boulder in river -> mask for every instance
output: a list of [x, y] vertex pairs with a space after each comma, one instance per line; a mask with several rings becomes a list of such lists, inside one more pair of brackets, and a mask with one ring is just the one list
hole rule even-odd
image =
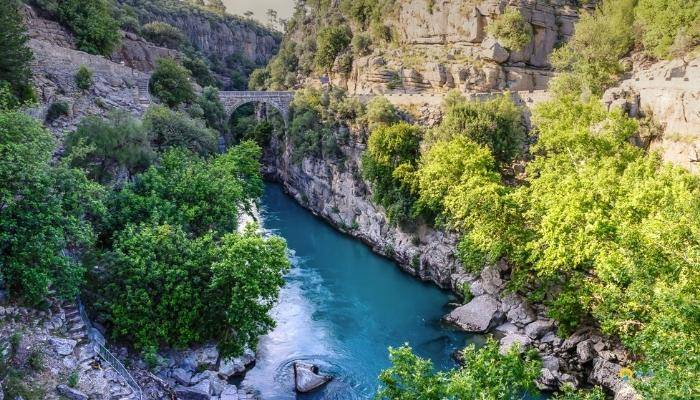
[[498, 322], [498, 317], [499, 302], [489, 294], [474, 297], [469, 303], [454, 310], [444, 318], [448, 321], [455, 324], [467, 332], [485, 332], [491, 326]]
[[299, 361], [295, 361], [294, 365], [295, 387], [297, 392], [306, 393], [314, 390], [328, 383], [332, 378], [331, 376], [321, 375], [317, 366], [313, 364]]

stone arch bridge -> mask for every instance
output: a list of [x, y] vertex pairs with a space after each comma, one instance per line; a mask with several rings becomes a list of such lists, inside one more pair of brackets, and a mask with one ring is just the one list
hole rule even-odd
[[258, 102], [267, 104], [279, 111], [283, 118], [286, 127], [288, 126], [290, 113], [290, 105], [295, 93], [291, 91], [221, 91], [219, 96], [227, 115], [231, 115], [237, 108], [247, 103]]

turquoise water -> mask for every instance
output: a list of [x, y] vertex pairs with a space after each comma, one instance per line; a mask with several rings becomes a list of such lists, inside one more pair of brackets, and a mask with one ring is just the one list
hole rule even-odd
[[[445, 305], [451, 300], [448, 293], [403, 273], [390, 261], [371, 252], [367, 246], [338, 232], [287, 197], [278, 185], [269, 185], [264, 196], [262, 216], [264, 227], [286, 239], [293, 254], [293, 267], [286, 278], [286, 284], [281, 291], [279, 304], [272, 311], [278, 327], [260, 340], [257, 365], [247, 373], [242, 385], [256, 389], [264, 399], [368, 399], [376, 392], [378, 372], [389, 366], [387, 347], [409, 343], [420, 356], [430, 358], [438, 368], [445, 369], [455, 365], [450, 355], [468, 343], [481, 340], [481, 336], [468, 336], [440, 323], [440, 319], [449, 310]], [[298, 396], [294, 393], [292, 362], [299, 359], [318, 363], [322, 371], [336, 378], [322, 390], [312, 394]]]

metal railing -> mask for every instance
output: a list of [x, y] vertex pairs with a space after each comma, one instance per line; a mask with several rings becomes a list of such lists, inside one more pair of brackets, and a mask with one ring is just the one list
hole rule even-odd
[[83, 323], [88, 331], [88, 337], [96, 353], [116, 371], [125, 381], [129, 385], [136, 395], [137, 399], [143, 400], [143, 393], [141, 388], [133, 377], [124, 366], [121, 361], [112, 354], [107, 348], [92, 337], [90, 330], [95, 329], [92, 325], [81, 301], [78, 298], [77, 302], [79, 314]]

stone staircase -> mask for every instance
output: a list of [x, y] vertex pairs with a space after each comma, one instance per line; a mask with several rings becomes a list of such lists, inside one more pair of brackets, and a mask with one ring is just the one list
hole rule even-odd
[[[88, 328], [84, 323], [77, 306], [72, 303], [67, 303], [62, 306], [65, 313], [66, 324], [68, 336], [77, 342], [74, 351], [74, 355], [78, 362], [77, 369], [81, 377], [81, 384], [90, 385], [99, 385], [105, 393], [105, 399], [114, 400], [140, 400], [139, 394], [134, 391], [111, 365], [103, 360], [97, 353], [95, 349], [96, 344], [91, 340], [88, 334]], [[104, 382], [108, 382], [105, 386]]]
[[151, 104], [151, 99], [149, 91], [149, 84], [150, 78], [139, 78], [136, 83], [138, 90], [138, 96], [139, 104], [144, 105], [142, 106], [147, 106]]

